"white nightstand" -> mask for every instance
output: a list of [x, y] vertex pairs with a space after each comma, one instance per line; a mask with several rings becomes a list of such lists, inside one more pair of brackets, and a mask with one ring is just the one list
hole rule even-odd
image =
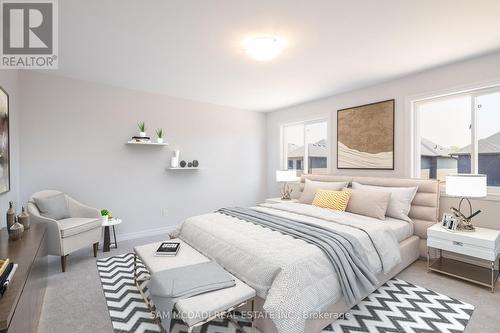
[[283, 200], [279, 197], [275, 198], [269, 198], [264, 201], [267, 203], [297, 203], [298, 201], [297, 199]]
[[[495, 270], [495, 263], [500, 253], [500, 230], [491, 229], [476, 227], [476, 232], [451, 232], [441, 227], [441, 224], [436, 224], [427, 229], [427, 267], [428, 271], [435, 271], [475, 283], [492, 288], [490, 292], [494, 292], [495, 283], [499, 275], [499, 271]], [[442, 257], [442, 250], [460, 254], [489, 261], [491, 264], [491, 268], [482, 267], [453, 259]], [[431, 247], [439, 250], [439, 258], [431, 261], [430, 252]]]

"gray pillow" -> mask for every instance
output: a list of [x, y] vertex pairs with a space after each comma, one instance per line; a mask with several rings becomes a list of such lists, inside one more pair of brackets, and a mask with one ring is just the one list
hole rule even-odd
[[411, 220], [408, 216], [411, 207], [411, 203], [418, 189], [417, 187], [392, 187], [378, 186], [366, 185], [355, 182], [352, 182], [352, 186], [353, 190], [369, 190], [383, 192], [390, 192], [391, 196], [388, 208], [387, 209], [386, 215], [394, 218], [411, 222]]
[[346, 208], [346, 211], [352, 213], [366, 216], [375, 218], [381, 220], [385, 220], [385, 217], [390, 200], [391, 196], [390, 192], [375, 191], [365, 190], [356, 190], [348, 189], [344, 188], [345, 191], [350, 191], [351, 195], [350, 199]]
[[34, 198], [35, 203], [42, 216], [50, 219], [59, 220], [70, 217], [69, 209], [67, 200], [66, 195], [61, 193], [53, 196]]
[[327, 190], [338, 191], [347, 186], [349, 184], [346, 182], [330, 182], [312, 181], [306, 178], [304, 188], [301, 194], [299, 199], [299, 203], [308, 204], [312, 204], [317, 191], [321, 189], [322, 190]]

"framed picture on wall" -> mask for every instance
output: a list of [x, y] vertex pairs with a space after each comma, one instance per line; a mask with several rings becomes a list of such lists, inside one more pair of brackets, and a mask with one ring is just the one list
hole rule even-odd
[[6, 91], [0, 86], [0, 193], [4, 193], [10, 191], [10, 157], [9, 122], [9, 97]]
[[337, 169], [361, 169], [384, 170], [394, 170], [394, 117], [395, 99], [383, 101], [354, 107], [337, 111]]

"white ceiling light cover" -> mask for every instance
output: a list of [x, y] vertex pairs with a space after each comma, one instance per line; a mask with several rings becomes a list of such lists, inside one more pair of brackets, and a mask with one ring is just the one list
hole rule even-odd
[[248, 38], [244, 42], [244, 47], [246, 52], [254, 59], [258, 61], [268, 61], [273, 59], [280, 55], [286, 45], [286, 41], [284, 39], [273, 36], [263, 36], [259, 37]]

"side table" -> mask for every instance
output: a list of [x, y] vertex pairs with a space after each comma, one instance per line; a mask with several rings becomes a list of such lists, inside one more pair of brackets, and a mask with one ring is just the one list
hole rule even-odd
[[122, 223], [122, 220], [117, 218], [110, 218], [112, 219], [108, 219], [108, 221], [104, 222], [103, 220], [102, 225], [103, 228], [104, 226], [104, 237], [103, 252], [109, 252], [110, 250], [111, 241], [110, 232], [110, 227], [112, 227], [113, 231], [113, 235], [115, 248], [117, 248], [117, 241], [116, 237], [115, 226]]
[[[500, 255], [500, 230], [477, 227], [474, 232], [451, 232], [446, 229], [442, 228], [440, 224], [436, 224], [427, 229], [427, 245], [428, 249], [427, 262], [427, 267], [428, 271], [433, 271], [488, 287], [494, 292], [496, 282], [500, 271], [495, 269], [495, 265]], [[487, 261], [490, 267], [484, 267], [475, 265], [459, 260], [444, 257], [441, 255], [443, 250], [449, 252]], [[430, 250], [435, 249], [439, 250], [439, 257], [435, 259], [431, 259]]]

